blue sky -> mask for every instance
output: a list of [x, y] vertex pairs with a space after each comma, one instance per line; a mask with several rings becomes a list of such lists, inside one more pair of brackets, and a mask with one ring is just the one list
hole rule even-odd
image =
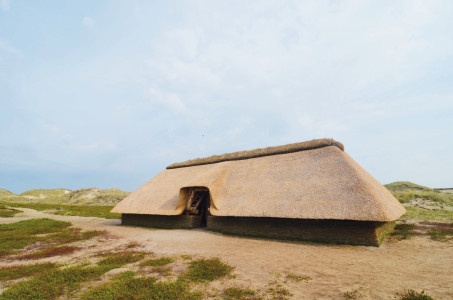
[[0, 187], [19, 193], [34, 188], [50, 188], [115, 187], [130, 191], [136, 189], [171, 163], [204, 156], [328, 137], [341, 141], [349, 154], [382, 183], [406, 180], [433, 187], [453, 187], [453, 1], [113, 1], [30, 1], [0, 0]]

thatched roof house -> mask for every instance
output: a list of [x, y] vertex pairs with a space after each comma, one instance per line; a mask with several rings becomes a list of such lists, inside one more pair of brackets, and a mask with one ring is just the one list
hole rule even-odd
[[343, 243], [366, 244], [379, 244], [394, 221], [404, 214], [405, 210], [393, 195], [346, 153], [342, 144], [331, 139], [321, 139], [296, 144], [232, 153], [173, 164], [123, 200], [111, 211], [123, 214], [123, 224], [145, 225], [168, 228], [187, 228], [205, 226], [210, 230], [254, 236], [268, 236], [276, 238], [297, 239]]

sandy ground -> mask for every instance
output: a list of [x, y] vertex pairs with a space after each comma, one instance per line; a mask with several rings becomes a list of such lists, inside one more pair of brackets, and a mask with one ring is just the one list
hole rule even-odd
[[[294, 294], [290, 299], [344, 299], [343, 292], [357, 289], [361, 295], [360, 299], [395, 299], [395, 292], [401, 292], [407, 289], [423, 290], [437, 299], [453, 299], [453, 243], [433, 241], [423, 237], [416, 237], [409, 240], [398, 241], [389, 239], [380, 247], [324, 245], [307, 243], [286, 242], [228, 236], [199, 229], [191, 230], [158, 230], [135, 227], [121, 226], [119, 220], [54, 215], [21, 208], [24, 212], [13, 218], [0, 218], [0, 223], [16, 222], [24, 219], [45, 217], [72, 222], [74, 226], [89, 230], [105, 230], [113, 236], [100, 243], [76, 252], [71, 256], [46, 259], [40, 261], [62, 260], [74, 262], [81, 261], [96, 252], [116, 249], [136, 241], [141, 246], [140, 250], [151, 251], [159, 255], [190, 255], [195, 258], [208, 257], [218, 257], [235, 267], [236, 278], [212, 284], [207, 289], [213, 289], [233, 285], [265, 291], [269, 285], [276, 281], [280, 283]], [[285, 274], [293, 274], [309, 276], [311, 280], [297, 282], [293, 280], [285, 280]], [[0, 266], [14, 265], [18, 262], [0, 260]]]

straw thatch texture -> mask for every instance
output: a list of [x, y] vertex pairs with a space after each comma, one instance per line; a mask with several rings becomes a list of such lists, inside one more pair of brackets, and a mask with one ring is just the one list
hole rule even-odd
[[291, 144], [280, 146], [264, 148], [246, 151], [242, 151], [218, 155], [214, 155], [210, 157], [194, 159], [179, 163], [175, 163], [166, 167], [170, 169], [185, 167], [200, 165], [211, 164], [220, 162], [238, 160], [254, 158], [266, 156], [283, 154], [315, 149], [316, 149], [328, 146], [335, 146], [344, 151], [344, 145], [332, 139], [318, 139], [304, 142]]
[[395, 220], [405, 213], [404, 207], [393, 197], [391, 193], [361, 167], [348, 155], [337, 146], [326, 146], [318, 149], [241, 160], [237, 160], [165, 170], [120, 202], [112, 211], [116, 213], [166, 215], [180, 215], [184, 210], [185, 204], [179, 190], [184, 187], [201, 186], [209, 188], [211, 199], [210, 213], [215, 216], [262, 217], [287, 218], [351, 220], [386, 222]]

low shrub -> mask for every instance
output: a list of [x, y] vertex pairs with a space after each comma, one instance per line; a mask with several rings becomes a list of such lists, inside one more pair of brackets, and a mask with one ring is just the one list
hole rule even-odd
[[174, 259], [169, 257], [160, 257], [162, 258], [149, 259], [144, 261], [140, 263], [140, 266], [163, 266], [174, 262]]
[[226, 276], [230, 274], [235, 268], [228, 265], [223, 262], [218, 258], [212, 258], [210, 259], [204, 259], [194, 260], [190, 262], [189, 269], [186, 275], [186, 278], [191, 281], [196, 282], [212, 281]]

